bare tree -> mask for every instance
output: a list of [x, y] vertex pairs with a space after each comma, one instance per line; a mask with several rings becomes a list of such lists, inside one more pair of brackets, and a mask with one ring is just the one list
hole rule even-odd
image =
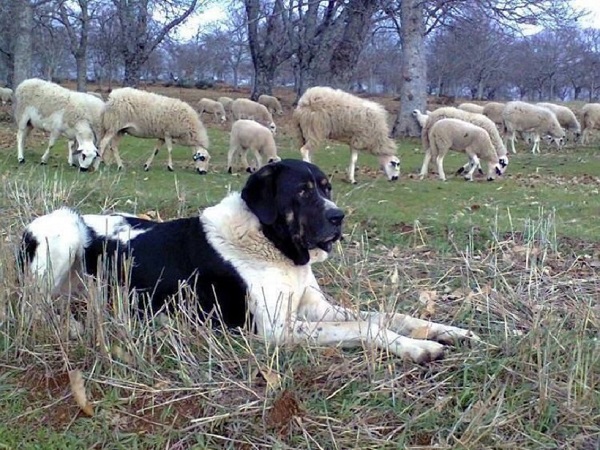
[[[124, 77], [123, 84], [127, 86], [137, 86], [139, 82], [141, 69], [143, 64], [158, 45], [162, 42], [169, 32], [186, 20], [195, 10], [198, 0], [180, 0], [176, 1], [156, 0], [112, 0], [116, 10], [116, 15], [119, 25], [120, 37], [117, 43], [123, 58], [124, 68]], [[164, 17], [164, 21], [160, 23], [153, 17]]]

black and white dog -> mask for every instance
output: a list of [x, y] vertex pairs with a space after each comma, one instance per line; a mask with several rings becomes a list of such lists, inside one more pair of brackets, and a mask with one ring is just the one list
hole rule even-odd
[[[204, 210], [200, 216], [159, 223], [124, 214], [98, 215], [80, 215], [71, 209], [63, 208], [33, 220], [25, 230], [22, 243], [27, 270], [35, 279], [51, 283], [54, 295], [68, 294], [83, 273], [97, 275], [100, 267], [105, 273], [121, 275], [119, 282], [129, 284], [129, 288], [147, 296], [153, 309], [159, 309], [186, 285], [188, 293], [193, 291], [201, 309], [208, 313], [216, 308], [223, 322], [230, 327], [244, 326], [248, 315], [252, 318], [254, 329], [265, 339], [274, 343], [311, 342], [322, 345], [358, 346], [362, 344], [387, 350], [392, 353], [418, 362], [424, 362], [443, 356], [444, 344], [463, 339], [479, 339], [470, 331], [410, 317], [402, 314], [353, 311], [329, 303], [319, 287], [312, 270], [312, 264], [326, 259], [334, 243], [340, 238], [344, 214], [331, 199], [331, 184], [321, 170], [312, 164], [296, 160], [285, 160], [265, 166], [250, 176], [241, 193], [232, 193], [219, 203]], [[428, 327], [427, 341], [407, 337], [414, 329]]]

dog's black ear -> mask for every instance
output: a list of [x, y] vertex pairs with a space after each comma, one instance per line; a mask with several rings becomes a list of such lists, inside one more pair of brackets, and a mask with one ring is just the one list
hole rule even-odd
[[264, 166], [259, 170], [250, 175], [241, 194], [242, 198], [246, 203], [251, 211], [258, 217], [261, 223], [268, 225], [272, 225], [277, 220], [277, 210], [275, 198], [275, 190], [276, 180], [280, 167], [276, 164], [270, 164]]

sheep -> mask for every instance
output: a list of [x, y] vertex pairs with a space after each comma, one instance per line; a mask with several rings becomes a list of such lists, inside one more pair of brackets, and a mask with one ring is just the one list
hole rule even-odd
[[326, 87], [313, 87], [306, 90], [299, 100], [292, 117], [294, 130], [299, 137], [302, 144], [300, 151], [304, 160], [310, 162], [312, 152], [316, 150], [325, 139], [329, 139], [348, 144], [351, 152], [351, 159], [348, 171], [349, 182], [355, 183], [355, 168], [359, 150], [366, 151], [378, 157], [381, 166], [390, 181], [399, 179], [400, 161], [396, 154], [396, 144], [389, 136], [389, 129], [386, 110], [383, 106], [377, 103], [363, 99], [343, 91]]
[[497, 127], [501, 130], [503, 129], [503, 122], [502, 113], [505, 107], [505, 103], [493, 102], [489, 102], [484, 105], [483, 109], [482, 114], [486, 116], [495, 123]]
[[152, 161], [162, 146], [166, 144], [168, 151], [168, 170], [173, 172], [172, 151], [173, 143], [194, 148], [193, 158], [197, 172], [201, 174], [207, 173], [210, 156], [208, 152], [209, 140], [205, 129], [196, 111], [188, 104], [178, 99], [168, 97], [127, 87], [113, 90], [109, 96], [102, 117], [102, 123], [104, 135], [100, 143], [100, 153], [93, 166], [97, 169], [104, 154], [110, 144], [120, 170], [123, 166], [118, 150], [118, 144], [124, 134], [142, 138], [157, 139], [157, 143], [153, 152], [144, 165], [144, 170], [149, 170]]
[[501, 163], [487, 130], [476, 125], [454, 118], [447, 118], [436, 121], [429, 131], [430, 147], [425, 156], [419, 177], [423, 179], [427, 173], [428, 166], [432, 156], [436, 159], [438, 175], [442, 182], [446, 180], [443, 168], [443, 159], [449, 150], [463, 151], [469, 156], [469, 162], [462, 169], [470, 168], [464, 176], [465, 180], [472, 181], [474, 170], [480, 166], [480, 158], [488, 163], [488, 172], [487, 177], [488, 181], [494, 180], [494, 175], [502, 175], [506, 165]]
[[220, 122], [222, 123], [226, 121], [226, 115], [224, 107], [220, 102], [207, 98], [202, 98], [198, 103], [198, 110], [200, 117], [205, 112], [212, 113], [214, 117], [216, 122]]
[[412, 111], [412, 115], [416, 120], [421, 128], [422, 129], [425, 125], [428, 119], [429, 111], [428, 112], [427, 110], [425, 114], [421, 113], [418, 109], [416, 109]]
[[274, 135], [276, 131], [276, 127], [271, 114], [267, 108], [263, 105], [248, 99], [238, 98], [233, 101], [231, 107], [233, 120], [246, 119], [254, 120], [269, 128]]
[[13, 90], [9, 88], [6, 88], [0, 87], [0, 101], [1, 101], [3, 105], [10, 101], [12, 101]]
[[272, 114], [283, 115], [283, 110], [281, 104], [277, 98], [266, 94], [261, 94], [258, 99], [258, 102], [266, 107]]
[[227, 115], [231, 116], [232, 114], [231, 107], [233, 102], [232, 98], [226, 96], [222, 96], [217, 99], [218, 102], [222, 104]]
[[463, 103], [458, 106], [458, 109], [468, 112], [480, 114], [483, 114], [484, 107], [483, 106], [472, 103]]
[[576, 116], [572, 110], [568, 107], [551, 103], [537, 103], [538, 106], [544, 107], [554, 112], [561, 126], [566, 132], [570, 132], [574, 136], [574, 141], [578, 140], [581, 134], [581, 127], [579, 122]]
[[263, 166], [263, 162], [262, 158], [265, 157], [268, 163], [277, 162], [282, 159], [277, 155], [277, 150], [273, 134], [268, 128], [252, 120], [244, 119], [235, 121], [232, 127], [230, 137], [230, 147], [227, 160], [228, 172], [232, 174], [232, 164], [235, 156], [239, 155], [245, 167], [247, 172], [254, 172], [247, 162], [247, 154], [248, 150], [252, 150], [256, 160], [256, 170]]
[[[447, 118], [453, 118], [462, 120], [485, 129], [488, 133], [501, 163], [505, 168], [508, 163], [507, 151], [496, 125], [487, 117], [481, 114], [471, 113], [452, 107], [443, 107], [437, 109], [430, 113], [426, 124], [422, 131], [422, 145], [426, 155], [430, 147], [429, 136], [429, 132], [432, 126], [438, 121]], [[459, 169], [460, 174], [468, 164]]]
[[[21, 164], [25, 162], [24, 153], [25, 140], [31, 128], [38, 128], [50, 133], [47, 149], [41, 159], [41, 164], [47, 164], [50, 152], [56, 141], [62, 134], [69, 140], [69, 150], [68, 161], [70, 165], [75, 165], [73, 157], [77, 156], [80, 168], [94, 159], [97, 155], [96, 138], [101, 133], [101, 116], [104, 105], [103, 101], [88, 94], [69, 90], [54, 83], [35, 78], [23, 80], [15, 90], [15, 119], [17, 126], [17, 138], [18, 160]], [[72, 145], [76, 139], [78, 146], [77, 151], [73, 154]]]
[[600, 103], [588, 103], [581, 108], [581, 115], [583, 128], [581, 143], [586, 145], [589, 141], [592, 131], [600, 129]]
[[521, 101], [513, 101], [506, 104], [502, 114], [503, 119], [505, 140], [511, 139], [511, 149], [513, 153], [516, 153], [514, 142], [516, 137], [516, 133], [520, 131], [534, 132], [532, 153], [539, 152], [540, 135], [550, 135], [555, 142], [559, 142], [565, 137], [565, 133], [553, 112], [543, 107], [526, 103]]

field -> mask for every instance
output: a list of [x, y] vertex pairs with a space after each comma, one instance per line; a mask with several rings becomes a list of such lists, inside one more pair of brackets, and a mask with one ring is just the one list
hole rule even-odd
[[[11, 122], [0, 121], [0, 439], [0, 448], [172, 448], [450, 449], [600, 449], [600, 221], [600, 150], [597, 146], [543, 150], [543, 155], [530, 155], [523, 146], [511, 159], [505, 176], [491, 183], [480, 178], [470, 184], [450, 175], [448, 182], [416, 179], [423, 155], [416, 140], [398, 141], [403, 167], [400, 181], [388, 183], [370, 155], [359, 155], [356, 186], [344, 181], [350, 154], [346, 147], [332, 143], [315, 154], [315, 162], [333, 177], [334, 199], [347, 213], [344, 238], [327, 262], [315, 268], [321, 284], [336, 303], [369, 309], [396, 310], [471, 329], [482, 337], [483, 344], [448, 349], [445, 359], [421, 367], [371, 349], [350, 350], [312, 347], [271, 348], [248, 333], [220, 333], [190, 320], [185, 308], [170, 320], [139, 321], [123, 305], [123, 292], [104, 308], [104, 287], [88, 279], [89, 297], [85, 304], [52, 303], [43, 292], [17, 282], [15, 251], [24, 225], [34, 217], [64, 204], [89, 212], [117, 210], [149, 215], [161, 220], [194, 214], [244, 184], [246, 173], [226, 174], [227, 126], [214, 125], [208, 117], [212, 167], [205, 177], [194, 173], [190, 150], [178, 146], [174, 152], [175, 172], [166, 171], [166, 153], [159, 153], [150, 172], [141, 170], [153, 143], [125, 137], [120, 150], [126, 167], [122, 172], [109, 163], [97, 173], [80, 173], [67, 166], [65, 141], [57, 143], [48, 166], [38, 165], [46, 141], [36, 132], [26, 152], [27, 164], [18, 166]], [[277, 120], [280, 155], [298, 158], [297, 145], [290, 139], [286, 119]], [[65, 309], [78, 311], [86, 330], [75, 339], [70, 339]], [[221, 92], [161, 89], [165, 93], [192, 101]], [[447, 176], [464, 163], [459, 155], [448, 155], [445, 163]], [[72, 387], [69, 378], [84, 377]]]

